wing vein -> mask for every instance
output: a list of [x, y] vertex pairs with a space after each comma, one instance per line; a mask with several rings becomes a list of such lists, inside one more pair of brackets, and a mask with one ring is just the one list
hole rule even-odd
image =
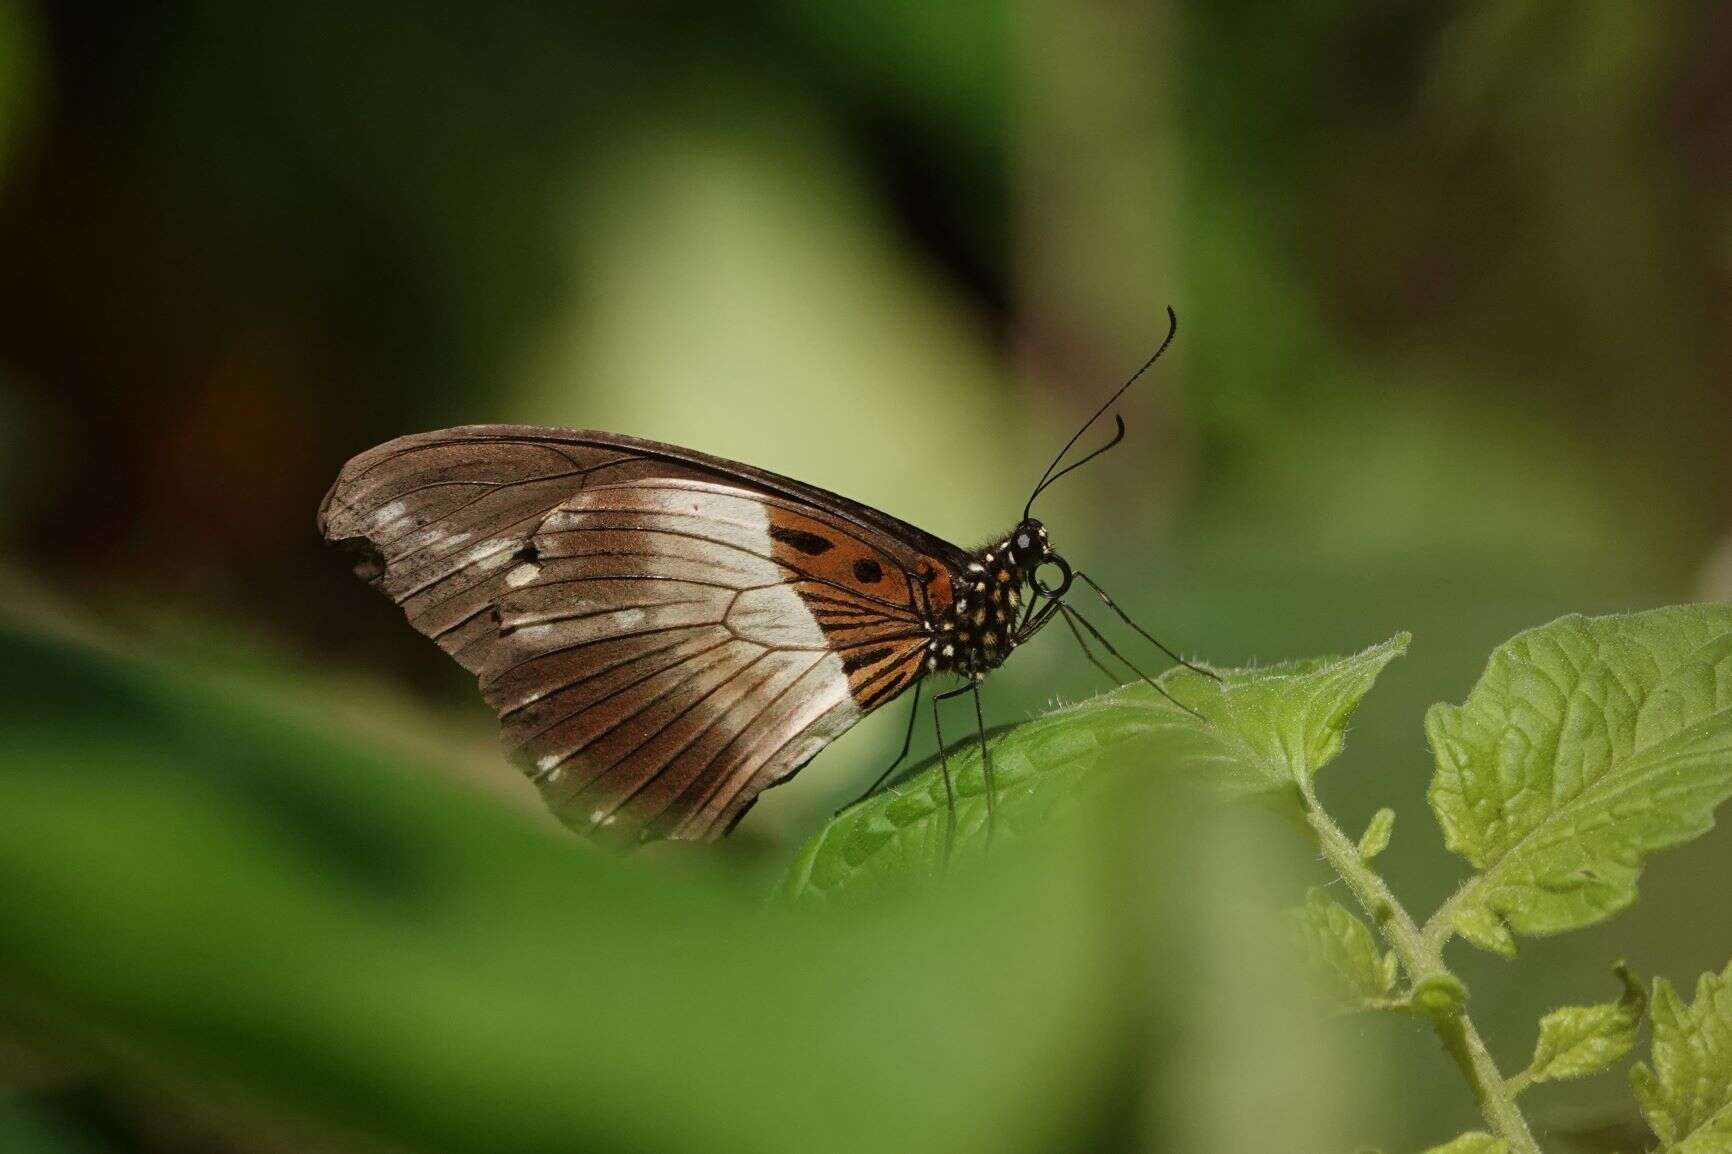
[[[754, 719], [762, 718], [776, 708], [785, 696], [801, 683], [805, 676], [823, 660], [823, 655], [819, 655], [803, 670], [758, 710]], [[743, 727], [741, 732], [736, 734], [706, 762], [700, 771], [680, 794], [678, 798], [683, 799], [693, 786], [698, 785], [711, 767], [737, 743], [745, 731]], [[693, 813], [701, 812], [723, 783], [718, 781], [710, 787], [692, 810]]]
[[[615, 718], [607, 727], [588, 737], [580, 744], [560, 755], [555, 765], [561, 765], [629, 721], [661, 702], [691, 681], [696, 671], [675, 682], [640, 704], [629, 713]], [[576, 709], [543, 727], [524, 740], [525, 745], [559, 726], [590, 711], [625, 692], [671, 670], [663, 669], [645, 675], [624, 686], [611, 691], [595, 701]], [[764, 650], [752, 659], [741, 671], [748, 669], [770, 651]], [[691, 663], [691, 658], [670, 668], [674, 670]], [[733, 644], [738, 638], [731, 638], [722, 644]], [[706, 654], [715, 650], [718, 646], [705, 651]], [[728, 680], [719, 684], [726, 685]]]
[[[637, 661], [650, 659], [680, 647], [687, 639], [681, 638], [642, 652], [636, 652], [611, 663], [586, 671], [581, 675], [544, 689], [535, 697], [499, 712], [499, 719], [502, 723], [526, 709], [564, 693]], [[678, 666], [693, 658], [700, 657], [723, 645], [731, 643], [735, 638], [730, 636], [718, 639], [715, 643], [686, 656], [673, 665], [654, 670], [628, 685], [620, 687], [622, 691]], [[563, 715], [553, 725], [561, 724], [605, 698], [573, 710]], [[679, 626], [662, 630], [702, 628], [691, 626]], [[609, 642], [616, 641], [620, 637], [611, 637], [596, 640]], [[646, 631], [642, 633], [622, 636], [642, 636], [656, 631]], [[537, 659], [545, 655], [538, 653], [528, 660]]]

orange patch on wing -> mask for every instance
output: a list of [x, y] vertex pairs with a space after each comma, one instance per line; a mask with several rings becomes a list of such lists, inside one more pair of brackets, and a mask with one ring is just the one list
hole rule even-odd
[[834, 523], [772, 504], [766, 505], [773, 560], [803, 576], [854, 592], [871, 600], [909, 610], [914, 609], [905, 575], [895, 561]]
[[937, 618], [948, 612], [955, 599], [954, 589], [949, 571], [941, 565], [934, 563], [934, 575], [926, 584], [926, 596], [932, 617]]

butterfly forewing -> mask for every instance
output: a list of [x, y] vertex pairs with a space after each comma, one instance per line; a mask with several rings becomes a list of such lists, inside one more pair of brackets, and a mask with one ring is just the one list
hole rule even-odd
[[411, 622], [477, 674], [506, 736], [557, 812], [573, 826], [649, 836], [712, 837], [730, 829], [762, 790], [784, 779], [865, 713], [898, 694], [921, 675], [933, 615], [948, 606], [960, 550], [874, 510], [772, 474], [665, 445], [588, 432], [485, 426], [406, 437], [359, 456], [344, 469], [320, 513], [325, 536], [361, 548], [359, 571], [402, 606]]

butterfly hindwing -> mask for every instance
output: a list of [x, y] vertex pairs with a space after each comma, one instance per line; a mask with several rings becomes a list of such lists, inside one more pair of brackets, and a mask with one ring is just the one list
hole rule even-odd
[[476, 673], [511, 745], [568, 824], [650, 836], [711, 837], [727, 832], [762, 790], [785, 778], [863, 715], [920, 677], [934, 603], [948, 603], [955, 548], [862, 506], [757, 470], [674, 448], [601, 434], [487, 426], [403, 438], [358, 457], [346, 467], [320, 513], [326, 537], [362, 547], [361, 572], [404, 607], [412, 623]]

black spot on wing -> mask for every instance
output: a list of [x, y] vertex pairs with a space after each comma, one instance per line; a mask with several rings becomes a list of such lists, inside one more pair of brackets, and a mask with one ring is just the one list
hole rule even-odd
[[789, 545], [800, 552], [809, 556], [818, 556], [834, 548], [834, 543], [825, 537], [803, 530], [772, 525], [769, 532], [771, 538]]
[[883, 570], [879, 563], [871, 558], [863, 558], [854, 562], [852, 569], [854, 577], [860, 582], [868, 584], [876, 583], [883, 578]]

